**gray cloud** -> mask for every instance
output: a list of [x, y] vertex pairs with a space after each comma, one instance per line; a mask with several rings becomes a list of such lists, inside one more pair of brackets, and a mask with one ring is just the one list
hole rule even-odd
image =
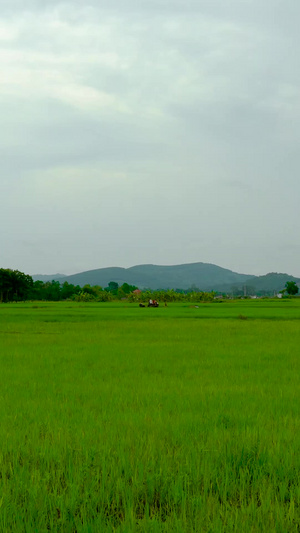
[[1, 212], [4, 231], [0, 236], [0, 264], [31, 272], [76, 271], [110, 265], [128, 266], [146, 262], [165, 264], [205, 261], [249, 273], [284, 271], [299, 275], [298, 221], [299, 169], [298, 141], [300, 132], [299, 67], [297, 58], [300, 6], [291, 0], [266, 3], [256, 0], [180, 1], [112, 0], [106, 3], [75, 1], [1, 2], [0, 33], [2, 76], [0, 91], [0, 108], [2, 123], [0, 134], [1, 177], [0, 192], [5, 201]]

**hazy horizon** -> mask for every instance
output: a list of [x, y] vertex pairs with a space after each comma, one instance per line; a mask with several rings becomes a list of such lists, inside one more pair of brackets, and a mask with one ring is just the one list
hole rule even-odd
[[300, 278], [299, 206], [300, 68], [297, 53], [300, 41], [298, 26], [300, 4], [290, 0], [273, 0], [272, 4], [258, 0], [214, 0], [139, 0], [112, 0], [108, 2], [47, 0], [43, 2], [12, 0], [0, 8], [0, 29], [2, 80], [0, 89], [2, 170], [0, 182], [2, 229], [0, 236], [0, 267], [18, 269], [30, 274], [50, 274], [60, 272], [66, 275], [113, 265], [127, 268], [139, 264], [177, 265], [196, 262], [211, 263], [239, 273], [260, 275], [280, 271]]

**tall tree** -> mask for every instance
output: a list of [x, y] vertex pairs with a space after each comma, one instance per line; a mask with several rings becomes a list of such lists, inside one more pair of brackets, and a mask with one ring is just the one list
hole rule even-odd
[[286, 291], [289, 295], [296, 295], [299, 291], [299, 289], [296, 283], [297, 282], [291, 281], [287, 281], [285, 285]]
[[3, 302], [9, 301], [27, 299], [33, 287], [33, 281], [32, 277], [21, 272], [17, 270], [7, 269], [0, 269], [0, 301]]

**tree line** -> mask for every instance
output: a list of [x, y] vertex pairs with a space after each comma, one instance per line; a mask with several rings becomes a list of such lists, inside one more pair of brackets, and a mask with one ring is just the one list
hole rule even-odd
[[44, 281], [33, 281], [32, 277], [17, 270], [6, 269], [0, 268], [0, 302], [4, 302], [33, 300], [54, 301], [72, 300], [79, 302], [87, 302], [91, 301], [100, 302], [106, 302], [116, 300], [126, 300], [130, 302], [141, 302], [149, 300], [150, 298], [165, 302], [196, 301], [203, 300], [208, 301], [213, 300], [215, 292], [204, 292], [194, 287], [186, 291], [179, 289], [173, 290], [154, 290], [148, 289], [140, 291], [137, 286], [123, 283], [120, 287], [118, 283], [113, 281], [109, 282], [107, 287], [103, 288], [97, 285], [93, 286], [87, 284], [82, 287], [67, 282], [61, 283], [55, 280], [43, 282]]
[[31, 276], [17, 270], [0, 268], [0, 302], [35, 300], [58, 301], [71, 299], [77, 301], [87, 301], [91, 300], [104, 301], [108, 301], [125, 297], [138, 287], [124, 283], [120, 288], [117, 282], [110, 282], [106, 288], [97, 286], [84, 285], [83, 287], [66, 282], [62, 284], [58, 281], [54, 280], [45, 282], [41, 281], [34, 281]]
[[[83, 287], [66, 282], [62, 283], [54, 280], [45, 282], [41, 281], [33, 281], [32, 277], [18, 270], [6, 269], [0, 268], [0, 302], [35, 300], [54, 301], [71, 300], [81, 302], [87, 302], [91, 301], [100, 302], [105, 302], [125, 299], [130, 302], [147, 302], [150, 298], [163, 302], [184, 302], [213, 301], [217, 293], [213, 291], [209, 292], [202, 291], [198, 288], [194, 286], [187, 290], [177, 289], [166, 290], [164, 289], [156, 290], [146, 289], [141, 291], [134, 285], [123, 283], [120, 287], [117, 282], [111, 281], [106, 288], [97, 285], [93, 286], [86, 284]], [[291, 296], [297, 294], [299, 289], [295, 282], [288, 281], [285, 288], [282, 292]]]

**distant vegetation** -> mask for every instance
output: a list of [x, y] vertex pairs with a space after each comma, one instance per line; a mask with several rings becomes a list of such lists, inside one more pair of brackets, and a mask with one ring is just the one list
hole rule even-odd
[[234, 295], [273, 295], [283, 289], [287, 281], [292, 281], [299, 285], [300, 279], [284, 273], [271, 273], [261, 276], [251, 276], [234, 272], [216, 265], [199, 262], [188, 264], [169, 266], [147, 265], [139, 265], [125, 269], [117, 267], [109, 268], [104, 268], [83, 272], [69, 276], [63, 276], [59, 274], [51, 276], [34, 276], [34, 280], [49, 281], [56, 280], [62, 283], [67, 282], [73, 285], [82, 287], [86, 285], [106, 287], [111, 280], [117, 282], [120, 288], [124, 283], [137, 286], [142, 290], [146, 288], [151, 290], [164, 289], [180, 289], [184, 291], [194, 288], [198, 291], [208, 292], [213, 291]]
[[286, 292], [290, 295], [294, 295], [298, 294], [299, 290], [299, 289], [295, 282], [293, 281], [290, 281], [286, 282]]
[[[83, 285], [76, 284], [61, 280], [34, 281], [32, 277], [17, 270], [5, 269], [0, 269], [0, 302], [35, 300], [53, 301], [72, 300], [82, 302], [96, 301], [101, 302], [106, 302], [125, 299], [130, 302], [144, 302], [152, 298], [162, 302], [184, 302], [211, 301], [218, 296], [223, 298], [230, 297], [247, 297], [255, 295], [265, 296], [272, 295], [276, 291], [256, 290], [254, 286], [246, 284], [232, 286], [222, 293], [218, 290], [202, 290], [194, 284], [185, 289], [181, 287], [168, 289], [164, 288], [157, 289], [145, 288], [140, 291], [136, 285], [125, 282], [120, 285], [117, 281], [109, 281], [107, 286], [103, 287], [97, 284], [93, 285], [87, 283]], [[296, 282], [292, 279], [287, 280], [287, 275], [281, 274], [270, 274], [263, 278], [279, 278], [281, 284], [276, 292], [280, 292], [284, 295], [295, 295], [299, 292]]]
[[44, 281], [33, 281], [32, 277], [19, 272], [8, 269], [0, 269], [0, 302], [35, 300], [40, 301], [56, 301], [71, 300], [79, 302], [89, 302], [93, 301], [102, 302], [106, 302], [125, 299], [131, 302], [141, 302], [153, 298], [162, 302], [178, 301], [198, 301], [202, 300], [209, 301], [213, 300], [215, 293], [213, 292], [208, 293], [194, 288], [185, 291], [181, 290], [148, 290], [140, 291], [137, 286], [124, 283], [120, 286], [114, 281], [110, 281], [107, 287], [103, 288], [97, 285], [93, 286], [87, 284], [82, 287], [67, 282], [61, 283], [55, 280], [43, 282]]

